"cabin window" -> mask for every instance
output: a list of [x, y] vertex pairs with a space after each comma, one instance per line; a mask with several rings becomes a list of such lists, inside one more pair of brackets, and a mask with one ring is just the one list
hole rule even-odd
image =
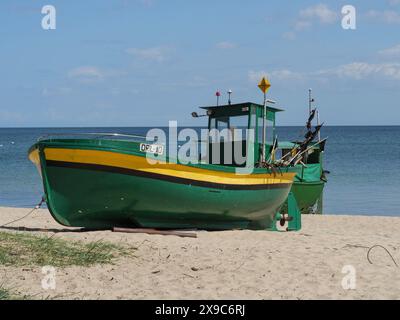
[[210, 129], [216, 129], [220, 131], [227, 128], [232, 129], [247, 129], [248, 127], [248, 115], [246, 114], [247, 115], [236, 116], [211, 118], [210, 123]]
[[[265, 118], [266, 124], [266, 144], [273, 144], [274, 136], [274, 122], [270, 120], [266, 119]], [[263, 119], [264, 118], [260, 117], [258, 119], [258, 143], [262, 144], [263, 140]]]
[[229, 128], [232, 129], [247, 129], [248, 127], [248, 115], [241, 115], [243, 116], [239, 116], [231, 117], [229, 123]]
[[228, 128], [229, 122], [229, 117], [219, 117], [217, 118], [211, 118], [210, 125], [210, 129], [214, 129], [221, 130]]
[[250, 129], [254, 129], [254, 130], [256, 129], [257, 121], [257, 117], [256, 108], [252, 108], [252, 110], [250, 116], [250, 123], [249, 127]]
[[274, 136], [274, 122], [270, 120], [266, 120], [266, 125], [267, 129], [266, 134], [266, 143], [269, 144], [273, 144]]
[[309, 164], [315, 164], [319, 163], [319, 157], [320, 153], [319, 150], [315, 149], [311, 149], [306, 156], [306, 163]]
[[[210, 118], [210, 130], [214, 130], [210, 136], [208, 151], [209, 163], [215, 164], [219, 164], [227, 166], [236, 166], [241, 167], [246, 165], [247, 144], [246, 131], [249, 125], [249, 113], [241, 113], [241, 114], [229, 116], [214, 117]], [[233, 136], [234, 130], [238, 130], [234, 135]], [[223, 131], [225, 129], [229, 129], [227, 130]]]

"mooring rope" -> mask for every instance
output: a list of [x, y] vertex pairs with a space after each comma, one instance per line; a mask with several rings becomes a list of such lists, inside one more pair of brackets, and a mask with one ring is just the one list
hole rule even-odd
[[20, 221], [26, 218], [30, 215], [35, 211], [39, 209], [45, 201], [43, 196], [41, 200], [31, 211], [30, 211], [25, 215], [22, 217], [9, 222], [0, 226], [0, 228], [2, 228], [13, 223]]
[[399, 267], [391, 253], [390, 253], [388, 249], [381, 245], [375, 245], [371, 247], [370, 247], [367, 253], [367, 259], [371, 265], [372, 264], [373, 264], [369, 257], [370, 253], [374, 248], [379, 247], [385, 250], [391, 258], [396, 267]]

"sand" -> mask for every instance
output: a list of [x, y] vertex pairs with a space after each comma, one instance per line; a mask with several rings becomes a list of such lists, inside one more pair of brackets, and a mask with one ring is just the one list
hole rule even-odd
[[[10, 225], [14, 227], [26, 227], [29, 234], [46, 234], [61, 238], [87, 241], [104, 240], [137, 248], [132, 256], [119, 258], [114, 265], [98, 265], [89, 268], [71, 267], [56, 270], [56, 290], [45, 290], [40, 286], [43, 277], [41, 267], [0, 267], [1, 282], [23, 294], [28, 294], [37, 298], [74, 299], [305, 299], [400, 299], [400, 271], [386, 251], [379, 247], [374, 248], [370, 254], [371, 264], [367, 259], [368, 248], [377, 244], [385, 246], [400, 267], [400, 217], [325, 216], [303, 216], [303, 230], [298, 232], [280, 233], [276, 232], [254, 231], [197, 232], [199, 238], [181, 238], [174, 236], [114, 233], [109, 231], [76, 233], [70, 231], [53, 220], [47, 210], [38, 210], [25, 219]], [[28, 209], [0, 208], [0, 225], [27, 214]], [[53, 230], [46, 232], [38, 232], [34, 228], [48, 228]], [[9, 228], [6, 232], [17, 232]], [[354, 270], [356, 277], [351, 277]]]

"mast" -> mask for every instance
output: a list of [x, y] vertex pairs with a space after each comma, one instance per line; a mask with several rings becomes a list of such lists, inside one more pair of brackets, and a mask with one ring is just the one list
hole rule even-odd
[[266, 96], [266, 92], [264, 92], [263, 112], [263, 132], [262, 149], [262, 161], [265, 161], [265, 152], [266, 134], [266, 107], [267, 101]]
[[[312, 110], [312, 103], [316, 101], [314, 100], [316, 99], [312, 98], [312, 90], [310, 87], [309, 92], [309, 115], [311, 114]], [[317, 126], [321, 125], [320, 124], [319, 114], [319, 110], [316, 108], [315, 107], [316, 112], [317, 122]], [[320, 131], [318, 131], [318, 141], [321, 141], [321, 138]]]
[[266, 135], [266, 117], [267, 105], [266, 107], [267, 101], [266, 94], [269, 89], [271, 86], [270, 82], [264, 77], [263, 77], [258, 86], [263, 93], [264, 94], [263, 111], [263, 134], [262, 149], [262, 153], [260, 156], [260, 164], [265, 161], [265, 157], [266, 153], [265, 151]]

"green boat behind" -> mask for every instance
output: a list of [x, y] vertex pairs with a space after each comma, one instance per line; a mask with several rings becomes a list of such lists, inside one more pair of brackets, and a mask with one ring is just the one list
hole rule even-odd
[[[323, 161], [325, 142], [324, 142], [310, 148], [306, 155], [304, 157], [302, 164], [297, 165], [299, 172], [295, 177], [293, 185], [291, 190], [295, 198], [296, 198], [299, 209], [303, 214], [323, 214], [323, 193], [325, 185], [327, 181], [326, 174], [328, 172], [323, 169]], [[277, 151], [282, 155], [288, 154], [299, 147], [299, 143], [287, 142], [280, 142]]]
[[[327, 138], [321, 139], [320, 130], [322, 126], [319, 122], [319, 112], [317, 108], [313, 108], [313, 104], [315, 100], [312, 96], [312, 90], [309, 88], [309, 108], [308, 112], [309, 116], [306, 125], [305, 141], [301, 142], [279, 142], [276, 148], [276, 153], [274, 157], [279, 158], [284, 162], [291, 158], [290, 164], [299, 168], [300, 172], [296, 176], [291, 191], [296, 199], [298, 207], [301, 213], [306, 214], [323, 214], [323, 193], [329, 171], [325, 170], [323, 165], [325, 146]], [[312, 122], [316, 116], [317, 124], [314, 131], [312, 129]], [[297, 152], [297, 158], [290, 157]], [[315, 143], [314, 139], [318, 140]]]

